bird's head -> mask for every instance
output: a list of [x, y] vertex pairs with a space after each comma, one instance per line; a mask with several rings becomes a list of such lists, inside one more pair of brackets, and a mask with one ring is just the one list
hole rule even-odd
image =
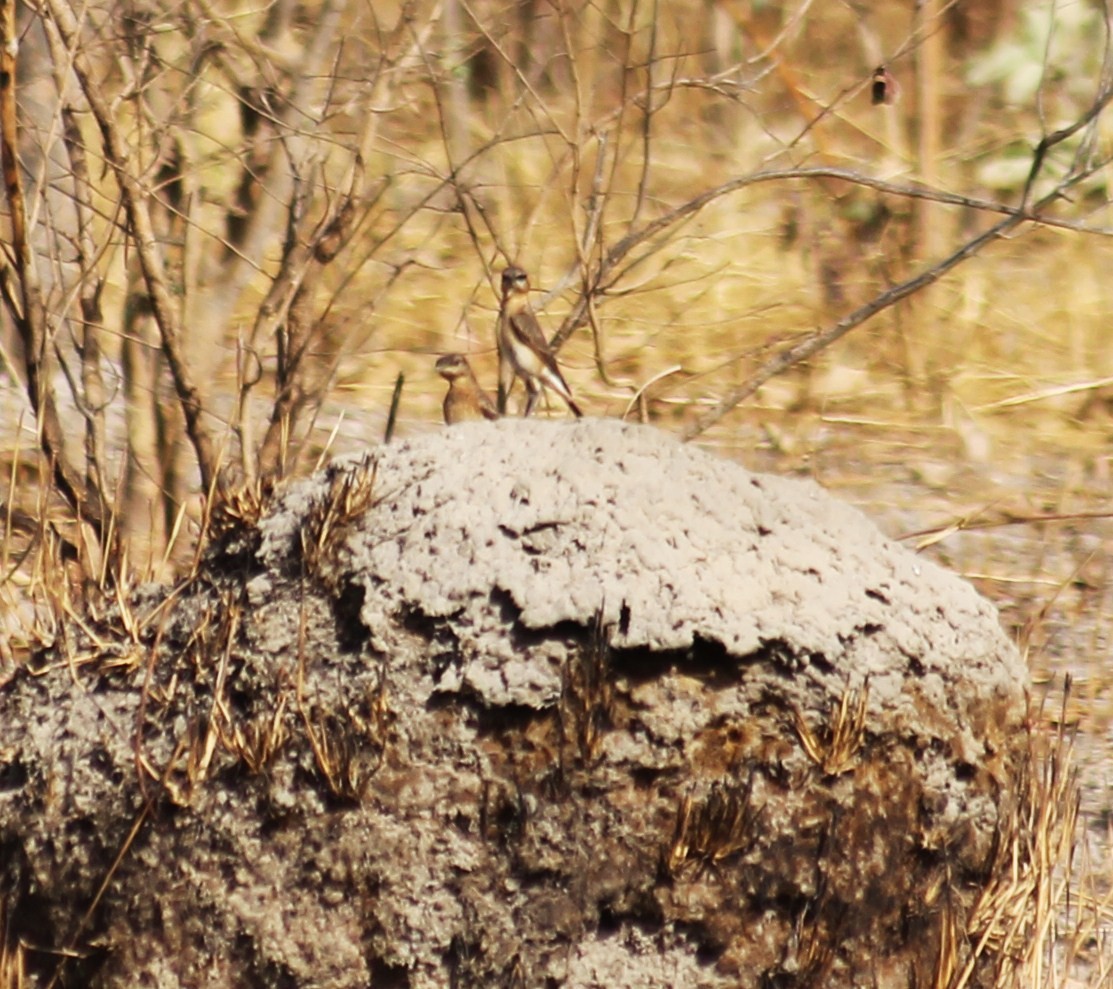
[[502, 296], [505, 298], [512, 294], [524, 294], [529, 292], [529, 277], [525, 270], [516, 266], [512, 266], [505, 269], [502, 274], [501, 281]]
[[447, 380], [451, 381], [467, 374], [469, 369], [468, 362], [462, 354], [450, 353], [442, 356], [436, 361], [435, 368], [439, 375]]

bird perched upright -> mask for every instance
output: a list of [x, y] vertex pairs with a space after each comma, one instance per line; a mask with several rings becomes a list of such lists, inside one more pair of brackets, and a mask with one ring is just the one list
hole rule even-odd
[[462, 354], [451, 353], [438, 358], [435, 369], [448, 383], [449, 387], [443, 403], [443, 413], [446, 424], [450, 425], [465, 421], [498, 418], [499, 414], [489, 395], [481, 388], [469, 363]]
[[505, 413], [508, 394], [516, 376], [522, 378], [528, 394], [523, 416], [530, 414], [546, 385], [559, 395], [576, 417], [582, 417], [582, 412], [574, 400], [569, 387], [561, 373], [528, 300], [529, 282], [527, 272], [512, 265], [503, 272], [501, 280], [502, 297], [497, 328], [497, 340], [499, 355], [499, 383], [498, 406], [500, 413]]

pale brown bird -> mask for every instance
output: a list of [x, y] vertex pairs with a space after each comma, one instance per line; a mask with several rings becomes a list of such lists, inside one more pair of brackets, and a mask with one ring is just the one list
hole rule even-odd
[[437, 371], [448, 383], [449, 387], [443, 403], [443, 413], [446, 424], [451, 425], [459, 422], [498, 418], [499, 414], [489, 395], [482, 389], [467, 359], [459, 353], [450, 353], [439, 358], [435, 366]]
[[574, 400], [569, 387], [561, 373], [528, 300], [529, 282], [527, 272], [512, 265], [503, 272], [501, 281], [502, 297], [497, 329], [497, 340], [499, 355], [499, 411], [505, 413], [508, 396], [516, 375], [523, 380], [528, 396], [523, 415], [528, 417], [542, 393], [543, 386], [547, 386], [559, 395], [577, 418], [583, 414]]

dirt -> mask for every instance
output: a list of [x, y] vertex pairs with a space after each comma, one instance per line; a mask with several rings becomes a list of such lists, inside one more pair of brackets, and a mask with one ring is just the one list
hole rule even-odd
[[[989, 606], [968, 584], [884, 538], [866, 518], [809, 483], [757, 475], [654, 430], [591, 419], [582, 423], [499, 421], [430, 432], [292, 483], [257, 517], [246, 508], [219, 516], [213, 548], [197, 575], [177, 587], [149, 587], [121, 613], [88, 624], [0, 689], [0, 733], [6, 785], [0, 791], [0, 840], [14, 932], [28, 944], [28, 985], [44, 984], [58, 968], [70, 982], [102, 986], [457, 985], [906, 985], [936, 978], [948, 932], [960, 929], [959, 958], [978, 940], [977, 895], [1011, 869], [1012, 824], [1027, 806], [1025, 669]], [[990, 985], [1012, 948], [980, 959], [973, 984]]]

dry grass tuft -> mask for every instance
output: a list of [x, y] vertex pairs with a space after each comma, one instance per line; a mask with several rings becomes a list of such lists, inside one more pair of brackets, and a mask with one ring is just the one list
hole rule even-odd
[[11, 936], [9, 921], [9, 898], [3, 895], [0, 899], [0, 989], [24, 989], [26, 981], [25, 947]]
[[298, 706], [307, 739], [313, 753], [318, 770], [332, 796], [339, 800], [355, 804], [362, 801], [368, 786], [383, 759], [392, 717], [387, 701], [385, 676], [381, 676], [377, 686], [343, 712], [333, 710], [317, 710], [304, 695], [299, 677]]
[[[971, 908], [964, 930], [973, 950], [960, 969], [953, 965], [940, 987], [964, 989], [987, 957], [992, 962], [992, 986], [1065, 986], [1076, 973], [1077, 949], [1096, 934], [1087, 916], [1071, 910], [1071, 900], [1080, 877], [1076, 871], [1080, 795], [1077, 771], [1073, 762], [1074, 738], [1060, 717], [1058, 724], [1048, 724], [1037, 716], [1029, 737], [1029, 759], [1022, 776], [1018, 800], [999, 824], [991, 879]], [[1064, 688], [1063, 712], [1071, 692], [1069, 678]]]
[[857, 755], [864, 741], [869, 693], [868, 682], [860, 689], [849, 689], [844, 692], [838, 704], [833, 709], [827, 723], [817, 733], [812, 731], [799, 710], [794, 711], [794, 728], [807, 755], [825, 774], [833, 776], [840, 775], [853, 769], [857, 762]]
[[240, 485], [225, 492], [214, 500], [209, 515], [205, 539], [201, 543], [218, 542], [231, 533], [241, 534], [254, 529], [264, 514], [276, 489], [272, 479], [258, 479]]
[[337, 470], [330, 476], [327, 494], [312, 505], [306, 516], [301, 535], [302, 558], [307, 574], [319, 576], [324, 562], [331, 557], [339, 540], [343, 538], [346, 526], [360, 519], [374, 504], [377, 463], [365, 461], [361, 466]]
[[591, 638], [576, 658], [570, 659], [563, 670], [561, 702], [559, 708], [562, 742], [560, 753], [563, 763], [567, 741], [574, 740], [576, 755], [582, 765], [590, 765], [599, 753], [604, 733], [613, 718], [613, 679], [610, 672], [610, 655], [609, 629], [604, 625], [602, 607], [596, 615]]
[[694, 868], [698, 874], [731, 856], [743, 854], [751, 848], [755, 839], [754, 830], [760, 818], [762, 808], [754, 808], [752, 798], [752, 781], [746, 785], [715, 783], [704, 798], [695, 799], [685, 794], [678, 805], [673, 838], [661, 857], [665, 874], [672, 877], [680, 875], [685, 869]]

